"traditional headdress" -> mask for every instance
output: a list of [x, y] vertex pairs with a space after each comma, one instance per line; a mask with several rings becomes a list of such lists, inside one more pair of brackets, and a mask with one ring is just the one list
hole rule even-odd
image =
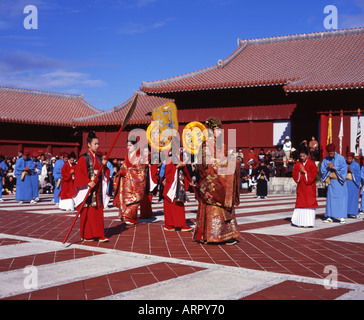
[[210, 129], [217, 129], [222, 127], [222, 124], [220, 119], [216, 117], [210, 117], [206, 120], [205, 124], [206, 122], [206, 127]]
[[352, 152], [347, 152], [346, 157], [350, 157], [354, 158], [355, 154]]
[[326, 150], [328, 153], [331, 152], [335, 151], [336, 149], [334, 144], [331, 143], [326, 146]]

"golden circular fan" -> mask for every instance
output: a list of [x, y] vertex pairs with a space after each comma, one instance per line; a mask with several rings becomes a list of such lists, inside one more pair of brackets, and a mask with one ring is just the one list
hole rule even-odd
[[188, 153], [193, 154], [197, 154], [202, 143], [206, 140], [207, 136], [207, 131], [205, 125], [197, 121], [194, 121], [187, 124], [183, 131], [182, 138], [183, 146]]
[[165, 131], [160, 132], [158, 126], [151, 123], [148, 127], [146, 132], [149, 145], [154, 149], [161, 151], [162, 150], [170, 149], [171, 147], [172, 136], [171, 135], [167, 135], [163, 132]]

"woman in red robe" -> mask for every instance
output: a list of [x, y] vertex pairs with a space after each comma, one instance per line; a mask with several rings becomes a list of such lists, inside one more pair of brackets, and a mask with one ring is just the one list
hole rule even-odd
[[113, 205], [119, 209], [119, 218], [127, 224], [132, 225], [139, 223], [137, 219], [138, 208], [144, 196], [146, 179], [145, 174], [145, 164], [141, 163], [143, 162], [137, 149], [137, 142], [135, 137], [130, 137], [127, 142], [128, 155], [114, 179], [114, 185], [115, 195]]
[[145, 160], [145, 179], [146, 177], [145, 186], [145, 193], [140, 205], [140, 218], [144, 219], [148, 219], [153, 217], [152, 205], [152, 201], [153, 195], [158, 185], [157, 174], [158, 176], [158, 163], [157, 165], [158, 159], [154, 156], [149, 162], [149, 150], [147, 146], [143, 152], [143, 156]]
[[59, 196], [60, 196], [59, 209], [63, 210], [72, 211], [75, 209], [74, 206], [73, 195], [75, 194], [74, 183], [74, 176], [75, 166], [76, 166], [74, 162], [76, 157], [73, 152], [70, 154], [66, 153], [64, 157], [65, 163], [62, 167], [61, 171], [62, 179], [61, 190]]
[[[185, 231], [191, 231], [194, 229], [186, 224], [185, 211], [184, 203], [187, 199], [186, 191], [188, 190], [189, 182], [186, 177], [185, 172], [186, 168], [184, 163], [178, 161], [179, 155], [172, 155], [170, 151], [170, 157], [167, 159], [165, 169], [165, 179], [163, 191], [163, 195], [164, 217], [165, 221], [164, 230], [169, 231], [174, 231], [178, 230]], [[176, 153], [179, 153], [178, 148]]]
[[[99, 141], [94, 132], [90, 132], [87, 138], [88, 151], [80, 157], [75, 172], [74, 186], [76, 193], [73, 198], [78, 212], [80, 209], [83, 201], [90, 187], [92, 190], [85, 203], [80, 218], [80, 227], [81, 239], [85, 241], [91, 241], [96, 239], [100, 242], [105, 242], [110, 240], [104, 236], [104, 221], [103, 210], [108, 204], [109, 198], [106, 192], [109, 175], [109, 170], [106, 165], [108, 159], [103, 159], [97, 152], [99, 145]], [[103, 171], [97, 180], [95, 179], [99, 169], [100, 169], [103, 162]]]
[[315, 222], [316, 210], [318, 206], [316, 198], [316, 185], [315, 181], [318, 171], [317, 167], [314, 161], [308, 158], [308, 149], [302, 149], [300, 152], [300, 160], [295, 165], [293, 169], [292, 176], [294, 180], [297, 184], [297, 195], [295, 208], [291, 219], [292, 225], [300, 227], [313, 227]]

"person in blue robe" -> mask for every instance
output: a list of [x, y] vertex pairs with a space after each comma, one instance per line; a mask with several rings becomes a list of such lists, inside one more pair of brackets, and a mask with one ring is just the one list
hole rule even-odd
[[53, 170], [53, 175], [55, 183], [54, 190], [54, 196], [53, 200], [56, 205], [59, 205], [60, 198], [59, 197], [60, 189], [61, 191], [62, 177], [61, 170], [65, 162], [64, 161], [64, 153], [62, 152], [59, 159], [56, 161]]
[[33, 195], [33, 201], [37, 202], [38, 200], [39, 202], [39, 177], [42, 171], [42, 168], [40, 160], [35, 156], [33, 156], [34, 165], [35, 167], [35, 171], [33, 175], [31, 176]]
[[328, 155], [321, 163], [321, 180], [326, 182], [330, 185], [328, 185], [326, 205], [325, 215], [326, 219], [322, 222], [333, 222], [333, 218], [338, 219], [340, 223], [345, 223], [345, 219], [347, 216], [347, 185], [346, 181], [347, 171], [347, 167], [346, 160], [343, 156], [336, 153], [334, 144], [328, 144], [326, 148]]
[[364, 200], [363, 202], [364, 196], [364, 164], [361, 168], [361, 200], [359, 214], [364, 214]]
[[0, 155], [0, 201], [5, 201], [2, 199], [3, 181], [3, 180], [6, 176], [7, 170], [7, 166], [4, 160], [5, 159], [3, 155]]
[[354, 159], [355, 154], [351, 152], [348, 152], [346, 161], [348, 166], [347, 180], [348, 198], [347, 202], [348, 204], [348, 208], [347, 213], [348, 217], [357, 219], [359, 217], [358, 213], [358, 209], [360, 190], [361, 173], [360, 166]]
[[31, 179], [31, 175], [34, 175], [34, 170], [35, 168], [34, 161], [31, 159], [29, 154], [25, 154], [17, 160], [15, 166], [14, 170], [14, 174], [17, 178], [16, 185], [16, 191], [15, 200], [20, 202], [18, 203], [23, 203], [23, 201], [33, 201], [33, 191]]

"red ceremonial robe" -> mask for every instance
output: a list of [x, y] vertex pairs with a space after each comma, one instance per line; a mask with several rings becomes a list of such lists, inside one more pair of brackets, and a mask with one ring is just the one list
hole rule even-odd
[[[295, 208], [317, 208], [318, 204], [316, 198], [316, 185], [315, 181], [318, 171], [317, 167], [314, 161], [312, 161], [309, 157], [304, 164], [300, 161], [296, 163], [293, 169], [292, 176], [294, 180], [297, 184], [297, 192], [296, 190], [297, 195]], [[300, 166], [304, 166], [305, 170], [306, 170], [307, 174], [300, 174]]]
[[[106, 188], [109, 175], [109, 169], [104, 165], [104, 172], [100, 175], [97, 183], [93, 190], [96, 190], [96, 205], [94, 206], [90, 205], [83, 208], [80, 219], [80, 230], [81, 238], [85, 239], [100, 238], [104, 238], [104, 218], [103, 213], [104, 203], [100, 203], [99, 196], [102, 191], [104, 200], [105, 196], [105, 192], [103, 192]], [[92, 181], [89, 177], [86, 160], [84, 156], [81, 156], [76, 166], [74, 184], [77, 196], [81, 189], [84, 191], [88, 188], [88, 183]], [[98, 158], [89, 151], [88, 152], [92, 157], [93, 166], [95, 171], [100, 169], [101, 165]], [[81, 205], [75, 201], [77, 207], [77, 211], [81, 210]], [[106, 180], [106, 186], [104, 180]]]
[[[146, 187], [145, 194], [141, 202], [140, 207], [140, 218], [144, 218], [145, 219], [153, 217], [153, 213], [151, 203], [152, 205], [152, 201], [153, 195], [152, 193], [155, 187], [157, 186], [158, 182], [157, 177], [158, 167], [157, 163], [149, 166], [148, 175], [146, 175]], [[149, 190], [146, 190], [148, 186]]]
[[[197, 212], [194, 239], [203, 242], [215, 243], [224, 242], [239, 237], [238, 225], [235, 216], [235, 206], [239, 205], [240, 201], [239, 195], [240, 193], [240, 161], [235, 158], [232, 154], [229, 155], [227, 146], [223, 144], [223, 150], [219, 150], [228, 161], [222, 161], [219, 157], [219, 153], [215, 153], [216, 140], [213, 138], [208, 138], [201, 146], [198, 170], [200, 177], [199, 183], [200, 195], [199, 207]], [[227, 169], [231, 166], [226, 174], [219, 173], [219, 169]], [[206, 160], [210, 157], [209, 161]]]
[[[172, 161], [168, 164], [166, 164], [165, 171], [165, 183], [163, 191], [164, 202], [164, 209], [165, 225], [170, 227], [179, 228], [186, 227], [186, 223], [184, 202], [180, 201], [176, 201], [175, 197], [176, 195], [176, 187], [178, 176], [176, 174], [177, 169], [175, 163], [174, 165]], [[185, 190], [188, 190], [189, 182], [185, 176], [184, 183]], [[181, 166], [181, 170], [185, 170], [185, 168]]]
[[62, 177], [62, 181], [61, 190], [59, 195], [61, 200], [68, 199], [72, 199], [73, 195], [75, 194], [74, 183], [74, 176], [75, 175], [71, 174], [71, 170], [75, 170], [76, 166], [75, 165], [71, 165], [68, 160], [62, 167], [61, 172]]
[[145, 194], [145, 164], [142, 164], [138, 153], [131, 156], [127, 156], [123, 164], [114, 179], [114, 190], [115, 194], [113, 202], [114, 206], [119, 209], [119, 218], [121, 218], [127, 223], [137, 224], [138, 222], [137, 218], [138, 208]]

